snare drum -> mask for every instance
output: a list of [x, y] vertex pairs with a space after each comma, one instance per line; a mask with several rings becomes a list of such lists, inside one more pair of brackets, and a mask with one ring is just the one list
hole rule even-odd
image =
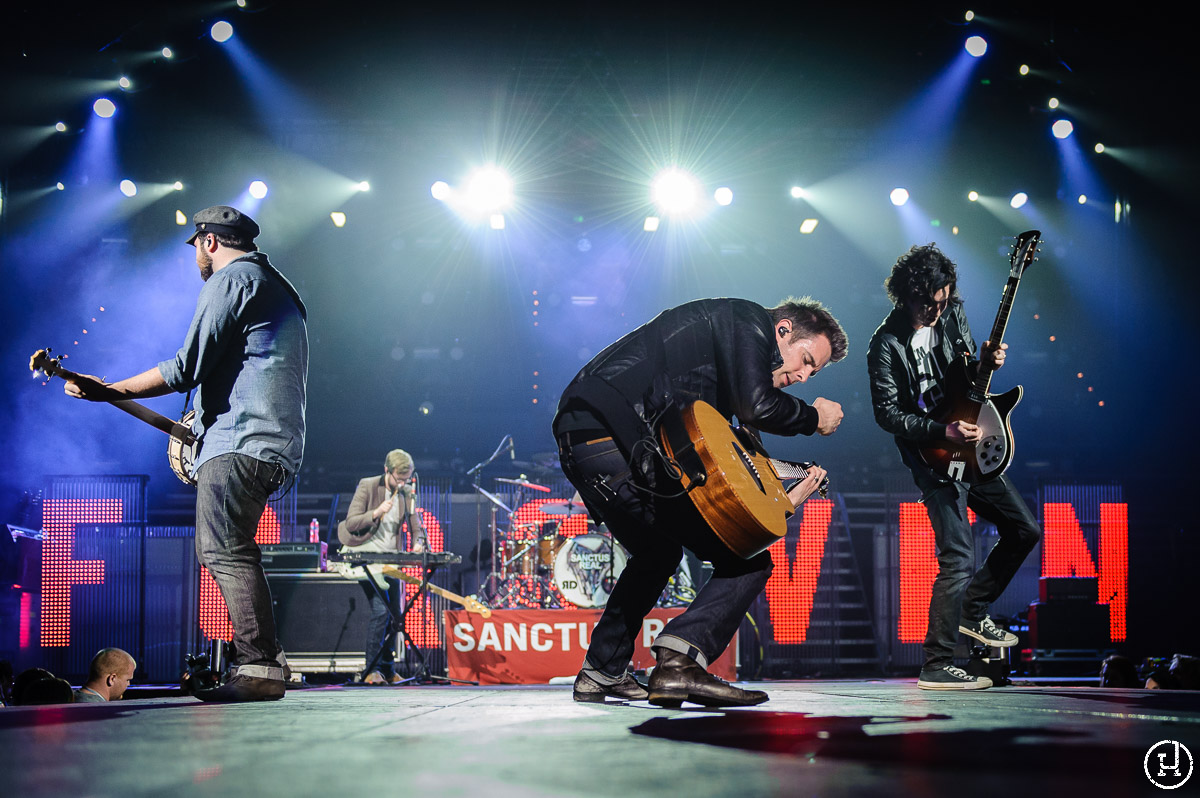
[[605, 606], [617, 579], [626, 566], [627, 556], [622, 548], [606, 535], [588, 534], [568, 539], [561, 545], [554, 559], [553, 575], [555, 584], [565, 599], [582, 608], [597, 608]]

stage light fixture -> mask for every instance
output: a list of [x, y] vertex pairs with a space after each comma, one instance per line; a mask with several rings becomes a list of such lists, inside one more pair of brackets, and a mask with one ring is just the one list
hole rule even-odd
[[1074, 130], [1073, 125], [1069, 120], [1062, 119], [1054, 122], [1051, 129], [1055, 138], [1064, 139], [1070, 137]]
[[985, 39], [980, 36], [971, 36], [966, 41], [964, 46], [966, 51], [972, 56], [977, 58], [981, 57], [986, 53], [988, 45]]
[[161, 51], [162, 56], [167, 59], [171, 59], [175, 56], [172, 48], [168, 47], [163, 47]]
[[496, 230], [500, 230], [505, 229], [505, 218], [503, 214], [497, 213], [490, 215], [489, 224], [491, 229]]
[[477, 169], [468, 180], [466, 188], [466, 196], [469, 206], [480, 212], [491, 213], [505, 209], [511, 204], [513, 185], [511, 180], [504, 171], [493, 165]]
[[66, 124], [60, 121], [54, 125], [56, 132], [66, 132], [67, 128]]
[[125, 76], [121, 76], [118, 80], [118, 85], [122, 90], [128, 90], [133, 85], [129, 78]]
[[335, 227], [340, 228], [344, 227], [346, 220], [346, 213], [335, 211], [330, 213], [331, 219]]
[[450, 196], [452, 192], [449, 184], [444, 181], [436, 181], [431, 185], [430, 192], [433, 197], [440, 201], [446, 201]]
[[134, 197], [137, 193], [137, 186], [132, 180], [124, 179], [120, 182], [119, 186], [121, 193], [130, 198]]
[[660, 172], [651, 183], [651, 200], [662, 210], [671, 214], [683, 213], [692, 209], [696, 204], [699, 193], [699, 183], [693, 176], [673, 166]]
[[806, 235], [814, 232], [820, 222], [816, 219], [812, 218], [808, 218], [803, 221], [799, 228], [801, 233]]
[[218, 21], [211, 26], [210, 34], [214, 41], [219, 43], [223, 43], [231, 38], [233, 34], [233, 26], [229, 23], [225, 21]]
[[727, 187], [718, 187], [714, 193], [714, 199], [718, 205], [727, 206], [731, 204], [733, 200], [733, 193], [731, 189]]
[[56, 189], [60, 191], [65, 190], [65, 185], [60, 181], [56, 183]]
[[110, 118], [116, 113], [116, 107], [114, 103], [107, 98], [102, 97], [96, 100], [93, 105], [93, 110], [96, 115], [102, 118]]
[[973, 191], [969, 191], [967, 197], [969, 201], [974, 202], [978, 201], [979, 195], [977, 191], [971, 190]]
[[175, 181], [172, 186], [173, 189], [177, 191], [183, 190], [184, 187], [181, 181]]
[[1024, 192], [1018, 192], [1010, 199], [1010, 206], [1015, 209], [1018, 209], [1024, 206], [1028, 200], [1028, 195]]
[[1087, 198], [1085, 194], [1080, 194], [1077, 200], [1079, 205], [1083, 205], [1087, 203]]
[[359, 182], [356, 186], [356, 190], [360, 192], [366, 192], [370, 190], [370, 183], [366, 180]]
[[1052, 97], [1048, 100], [1047, 105], [1049, 109], [1053, 110], [1058, 108], [1060, 104], [1059, 100], [1055, 97]]
[[1105, 152], [1105, 146], [1101, 143], [1097, 143], [1094, 148], [1094, 150], [1097, 154], [1101, 154]]
[[1022, 76], [1027, 76], [1030, 72], [1030, 68], [1027, 64], [1022, 64], [1019, 68], [1019, 74]]
[[971, 10], [967, 10], [964, 15], [965, 21], [970, 22], [975, 18], [975, 13]]
[[803, 188], [799, 186], [793, 186], [790, 190], [790, 196], [795, 199], [806, 198], [807, 194]]
[[177, 209], [175, 212], [175, 221], [176, 225], [181, 226], [186, 226], [188, 222], [187, 216], [180, 210]]
[[898, 207], [906, 204], [910, 197], [909, 193], [906, 189], [898, 187], [892, 190], [889, 196], [892, 204]]
[[654, 232], [659, 229], [660, 221], [659, 217], [653, 216], [647, 216], [644, 222], [643, 230], [647, 232]]
[[268, 188], [264, 181], [259, 180], [255, 180], [248, 186], [248, 192], [253, 199], [262, 199], [268, 194]]

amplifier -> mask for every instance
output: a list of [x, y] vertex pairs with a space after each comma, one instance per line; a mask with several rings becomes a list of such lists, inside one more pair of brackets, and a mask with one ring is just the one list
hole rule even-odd
[[336, 574], [309, 573], [293, 574], [272, 573], [267, 576], [272, 596], [278, 638], [289, 658], [295, 655], [325, 655], [332, 658], [349, 655], [363, 656], [370, 615], [369, 601], [361, 585], [355, 580], [347, 580]]
[[1031, 647], [1035, 649], [1084, 649], [1099, 650], [1108, 646], [1110, 642], [1109, 617], [1109, 606], [1101, 604], [1073, 601], [1069, 602], [1034, 603], [1030, 605], [1028, 614]]
[[296, 542], [292, 543], [266, 544], [260, 545], [262, 556], [261, 563], [264, 571], [313, 572], [326, 571], [327, 544], [323, 542], [319, 543]]
[[1040, 577], [1039, 582], [1039, 599], [1041, 603], [1064, 601], [1083, 602], [1095, 604], [1098, 600], [1098, 577]]

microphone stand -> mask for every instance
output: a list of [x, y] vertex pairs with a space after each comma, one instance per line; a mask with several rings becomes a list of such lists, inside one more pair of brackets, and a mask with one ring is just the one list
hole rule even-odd
[[[477, 589], [482, 593], [483, 589], [481, 570], [481, 550], [482, 544], [480, 515], [479, 510], [481, 498], [484, 493], [480, 483], [482, 470], [493, 462], [506, 451], [514, 452], [513, 436], [506, 434], [489, 458], [477, 464], [467, 471], [466, 475], [474, 475], [473, 486], [476, 492], [477, 502], [476, 552], [475, 563]], [[494, 569], [497, 550], [495, 512], [493, 507], [492, 514], [492, 557], [491, 564]]]

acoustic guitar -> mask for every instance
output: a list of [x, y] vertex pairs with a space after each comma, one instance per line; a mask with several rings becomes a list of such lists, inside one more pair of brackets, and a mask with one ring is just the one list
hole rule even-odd
[[[798, 481], [808, 477], [812, 462], [795, 462], [770, 458], [755, 437], [743, 428], [734, 426], [712, 406], [702, 401], [697, 401], [681, 411], [682, 429], [672, 429], [666, 424], [660, 431], [660, 438], [669, 455], [679, 463], [683, 475], [681, 481], [697, 510], [717, 535], [733, 552], [746, 559], [757, 555], [787, 533], [787, 519], [795, 512], [783, 480]], [[828, 480], [827, 476], [819, 488], [819, 496], [827, 496]]]
[[[943, 441], [916, 446], [919, 457], [933, 471], [941, 476], [972, 485], [983, 483], [999, 477], [1011, 464], [1014, 450], [1010, 416], [1024, 394], [1020, 385], [1002, 394], [989, 394], [992, 370], [979, 368], [973, 378], [968, 371], [968, 356], [964, 353], [950, 363], [943, 384], [943, 397], [928, 416], [943, 425], [962, 420], [977, 425], [982, 429], [982, 438], [976, 443], [958, 443]], [[1032, 230], [1019, 234], [1011, 256], [1010, 273], [1003, 292], [999, 309], [988, 340], [998, 346], [1002, 342], [1020, 280], [1035, 258], [1040, 238], [1040, 231]]]
[[[200, 450], [201, 443], [191, 431], [191, 425], [196, 412], [192, 409], [176, 422], [132, 400], [115, 400], [108, 403], [167, 434], [170, 438], [168, 445], [168, 458], [171, 469], [183, 483], [194, 486], [198, 483], [192, 475], [193, 467]], [[60, 358], [50, 358], [49, 349], [40, 349], [31, 357], [29, 367], [34, 374], [41, 372], [47, 379], [56, 376], [68, 381], [83, 379], [82, 375], [61, 367]]]

